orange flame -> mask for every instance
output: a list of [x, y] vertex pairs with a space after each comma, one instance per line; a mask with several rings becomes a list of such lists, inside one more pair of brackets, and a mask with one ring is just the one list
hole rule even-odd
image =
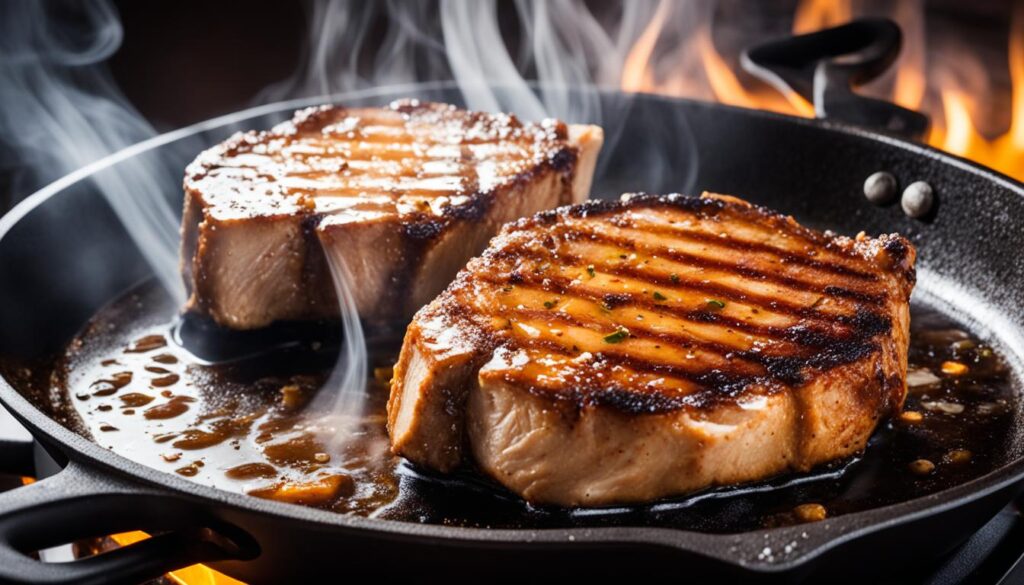
[[[197, 564], [192, 566], [177, 570], [164, 575], [168, 580], [177, 585], [245, 585], [242, 582], [218, 572], [204, 565]], [[112, 535], [111, 539], [121, 546], [126, 546], [150, 537], [145, 532], [134, 531]]]
[[1009, 45], [1009, 70], [1012, 83], [1012, 95], [1011, 104], [1012, 120], [1008, 134], [1014, 148], [1024, 151], [1024, 8], [1019, 2], [1016, 6], [1011, 24], [1011, 29]]
[[782, 103], [771, 93], [764, 95], [746, 89], [714, 45], [710, 28], [701, 28], [695, 36], [698, 50], [704, 64], [705, 73], [716, 98], [726, 104], [750, 108], [759, 108], [785, 112], [790, 109], [796, 110], [798, 114], [809, 117], [813, 115], [813, 106], [794, 92], [789, 92], [784, 96], [788, 103]]
[[[929, 143], [936, 147], [970, 159], [1020, 179], [1024, 179], [1024, 5], [1017, 3], [1012, 15], [1008, 48], [1008, 67], [1011, 84], [1009, 125], [1004, 133], [991, 138], [979, 131], [973, 115], [988, 109], [977, 93], [962, 85], [955, 76], [943, 76], [939, 91], [943, 116], [929, 138]], [[961, 60], [960, 65], [967, 68], [977, 76], [986, 77], [984, 66], [977, 60]]]
[[714, 45], [710, 23], [700, 26], [687, 42], [687, 46], [676, 49], [676, 56], [691, 51], [700, 58], [700, 76], [693, 76], [683, 67], [672, 67], [671, 74], [660, 79], [655, 74], [656, 48], [675, 3], [669, 0], [662, 0], [652, 18], [631, 48], [625, 59], [620, 84], [624, 91], [655, 93], [680, 97], [701, 97], [709, 94], [722, 103], [743, 107], [764, 109], [813, 117], [813, 106], [795, 93], [781, 96], [775, 91], [765, 87], [749, 88], [744, 84]]
[[[900, 24], [904, 34], [904, 47], [891, 75], [864, 89], [866, 93], [887, 99], [905, 107], [924, 111], [933, 120], [933, 129], [926, 140], [930, 145], [970, 159], [1020, 179], [1024, 179], [1024, 3], [1015, 3], [1009, 41], [1009, 76], [1012, 83], [1010, 101], [1012, 109], [1008, 127], [1004, 133], [993, 137], [980, 130], [975, 117], [993, 109], [983, 100], [991, 94], [976, 87], [978, 80], [988, 81], [989, 72], [980, 59], [955, 48], [948, 51], [955, 59], [936, 59], [934, 63], [925, 62], [928, 54], [938, 54], [933, 45], [926, 48], [923, 0], [905, 0], [889, 6], [887, 13], [872, 14], [892, 18]], [[814, 116], [813, 106], [797, 95], [780, 96], [774, 91], [740, 76], [715, 46], [710, 22], [701, 24], [687, 39], [684, 47], [673, 47], [670, 56], [681, 62], [680, 54], [699, 57], [698, 75], [679, 66], [663, 67], [670, 75], [658, 77], [659, 39], [672, 37], [666, 29], [675, 3], [663, 0], [626, 57], [621, 79], [622, 89], [685, 97], [712, 98], [722, 103], [745, 107], [771, 110], [806, 117]], [[794, 14], [792, 32], [800, 34], [838, 25], [865, 14], [856, 14], [852, 0], [801, 0]], [[927, 40], [942, 47], [949, 39], [936, 37]]]
[[659, 4], [653, 17], [632, 47], [624, 62], [621, 84], [622, 89], [629, 92], [651, 91], [655, 86], [653, 75], [650, 65], [656, 44], [669, 12], [670, 5], [664, 1]]
[[798, 5], [793, 21], [793, 34], [803, 34], [839, 25], [849, 21], [854, 17], [850, 0], [805, 0]]

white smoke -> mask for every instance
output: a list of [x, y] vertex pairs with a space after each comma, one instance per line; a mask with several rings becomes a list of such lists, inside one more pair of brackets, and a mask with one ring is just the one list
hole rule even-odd
[[[631, 96], [607, 91], [620, 88], [630, 51], [658, 14], [671, 13], [671, 26], [687, 32], [691, 16], [713, 4], [706, 0], [694, 4], [649, 0], [601, 3], [578, 0], [517, 0], [513, 2], [454, 0], [363, 2], [352, 0], [330, 0], [308, 3], [309, 38], [295, 74], [267, 88], [253, 99], [259, 104], [323, 95], [323, 101], [344, 103], [348, 92], [398, 84], [450, 81], [458, 88], [462, 104], [477, 111], [512, 112], [529, 121], [554, 116], [569, 122], [601, 124], [605, 129], [607, 150], [612, 148], [633, 105]], [[120, 44], [123, 32], [112, 5], [104, 0], [65, 4], [24, 0], [0, 4], [0, 48], [4, 49], [0, 65], [0, 138], [16, 156], [12, 164], [23, 171], [22, 184], [39, 186], [119, 149], [155, 135], [152, 127], [133, 109], [115, 85], [103, 64]], [[98, 185], [164, 286], [181, 301], [182, 287], [178, 269], [178, 208], [182, 169], [138, 161], [103, 175]], [[364, 336], [354, 306], [344, 258], [329, 257], [344, 325], [344, 347], [329, 381], [332, 412], [350, 418], [362, 411], [367, 362]], [[695, 153], [685, 120], [640, 119], [651, 127], [643, 144], [631, 146], [647, 184], [661, 184], [658, 178], [687, 165], [695, 169]], [[670, 159], [671, 153], [690, 153], [690, 160]]]
[[343, 97], [345, 92], [372, 87], [453, 79], [460, 89], [464, 105], [475, 110], [515, 113], [527, 121], [555, 117], [574, 122], [600, 123], [608, 112], [602, 112], [595, 92], [600, 88], [614, 89], [619, 87], [626, 54], [661, 4], [653, 0], [624, 2], [588, 3], [581, 0], [518, 0], [514, 2], [450, 0], [363, 2], [348, 0], [329, 0], [313, 3], [308, 16], [310, 37], [297, 74], [267, 88], [255, 98], [258, 103], [308, 96]]
[[[607, 5], [600, 14], [581, 0], [517, 1], [513, 4], [494, 1], [437, 0], [430, 2], [361, 2], [349, 0], [332, 0], [311, 4], [309, 14], [309, 40], [297, 74], [264, 90], [255, 100], [259, 103], [322, 95], [324, 100], [344, 102], [346, 93], [373, 87], [453, 80], [460, 91], [462, 105], [477, 111], [511, 112], [528, 121], [554, 117], [573, 122], [604, 125], [608, 142], [614, 142], [632, 101], [627, 95], [617, 100], [601, 100], [599, 90], [618, 88], [627, 52], [657, 10], [667, 6], [649, 0]], [[346, 336], [341, 357], [327, 384], [334, 392], [319, 394], [312, 408], [333, 413], [338, 436], [344, 437], [363, 407], [368, 356], [362, 348], [363, 331], [351, 300], [350, 286], [358, 285], [346, 277], [345, 259], [336, 256], [336, 251], [325, 249], [335, 281]], [[660, 176], [671, 164], [682, 165], [685, 161], [667, 161], [665, 152], [680, 152], [679, 148], [663, 149], [663, 140], [687, 141], [686, 121], [679, 121], [677, 135], [665, 136], [663, 120], [659, 120], [642, 155], [646, 174]]]
[[[84, 0], [78, 4], [11, 0], [0, 4], [0, 142], [9, 153], [1, 162], [3, 172], [13, 177], [11, 191], [23, 194], [116, 151], [155, 135], [153, 129], [118, 90], [104, 64], [119, 46], [124, 35], [115, 9], [104, 0]], [[182, 171], [152, 161], [118, 167], [93, 178], [165, 288], [179, 301], [184, 300], [184, 289], [178, 271], [178, 213], [164, 196], [168, 185], [180, 184]]]
[[368, 377], [368, 360], [366, 339], [355, 306], [355, 300], [351, 290], [354, 281], [345, 259], [325, 248], [325, 253], [338, 297], [343, 337], [341, 351], [335, 366], [324, 385], [328, 392], [320, 391], [311, 404], [311, 411], [330, 414], [334, 426], [331, 430], [335, 446], [343, 447], [346, 440], [358, 426], [365, 411], [366, 398], [365, 393]]

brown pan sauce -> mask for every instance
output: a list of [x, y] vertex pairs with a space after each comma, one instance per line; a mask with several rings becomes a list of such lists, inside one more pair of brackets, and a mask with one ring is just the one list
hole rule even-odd
[[[57, 361], [29, 368], [4, 365], [9, 379], [20, 380], [25, 393], [63, 422], [124, 457], [220, 489], [338, 512], [423, 523], [505, 528], [623, 525], [664, 526], [711, 532], [732, 532], [813, 521], [912, 499], [968, 481], [1003, 465], [1011, 455], [1018, 406], [1008, 370], [997, 351], [943, 315], [922, 305], [912, 307], [909, 392], [903, 415], [880, 425], [863, 456], [805, 474], [782, 477], [755, 485], [720, 488], [687, 497], [629, 507], [573, 510], [532, 507], [470, 469], [444, 477], [416, 469], [389, 453], [385, 425], [388, 369], [397, 351], [397, 341], [371, 344], [371, 367], [375, 374], [367, 383], [365, 411], [350, 442], [342, 444], [333, 439], [331, 420], [313, 415], [306, 407], [328, 376], [338, 348], [325, 339], [338, 336], [333, 325], [320, 327], [323, 339], [311, 334], [231, 361], [214, 364], [200, 360], [176, 342], [177, 316], [167, 296], [155, 285], [144, 285], [99, 312]], [[48, 383], [39, 382], [50, 371]]]

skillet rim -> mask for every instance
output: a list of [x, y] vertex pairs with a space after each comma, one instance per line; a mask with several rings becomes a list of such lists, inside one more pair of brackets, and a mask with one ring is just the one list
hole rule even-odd
[[[726, 564], [764, 573], [784, 573], [798, 568], [846, 542], [972, 503], [1024, 479], [1024, 454], [990, 473], [953, 487], [907, 501], [844, 515], [814, 523], [735, 533], [707, 533], [675, 528], [623, 526], [584, 528], [504, 529], [458, 527], [353, 516], [258, 498], [202, 485], [127, 459], [70, 430], [40, 411], [0, 376], [0, 403], [36, 436], [45, 436], [44, 444], [58, 449], [70, 462], [166, 492], [165, 497], [198, 499], [199, 506], [212, 504], [336, 530], [377, 532], [386, 536], [424, 538], [455, 546], [479, 543], [528, 545], [571, 544], [577, 546], [618, 544], [659, 547], [700, 555]], [[458, 89], [453, 81], [396, 85], [271, 103], [223, 115], [150, 138], [109, 155], [72, 172], [28, 196], [0, 218], [0, 242], [21, 219], [70, 186], [110, 166], [198, 133], [261, 116], [321, 103], [399, 95], [404, 92], [447, 91]], [[994, 170], [937, 149], [830, 120], [804, 118], [766, 111], [640, 92], [638, 99], [684, 104], [689, 108], [726, 111], [882, 143], [916, 156], [924, 156], [979, 177], [1024, 198], [1024, 184]], [[785, 558], [766, 560], [741, 557], [756, 550], [745, 548], [746, 541], [758, 545], [798, 539], [802, 545]], [[626, 94], [614, 88], [598, 88], [600, 94]]]

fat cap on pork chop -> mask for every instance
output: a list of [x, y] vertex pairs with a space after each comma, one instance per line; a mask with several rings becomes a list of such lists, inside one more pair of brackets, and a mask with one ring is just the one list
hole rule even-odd
[[586, 199], [603, 136], [601, 127], [567, 124], [554, 120], [525, 124], [512, 115], [471, 112], [444, 104], [402, 100], [382, 108], [313, 107], [297, 112], [294, 118], [267, 131], [242, 133], [202, 153], [186, 170], [183, 225], [182, 270], [189, 294], [187, 308], [207, 314], [222, 326], [240, 329], [258, 328], [279, 320], [311, 319], [336, 316], [339, 308], [324, 250], [344, 261], [357, 311], [366, 322], [404, 322], [445, 287], [470, 257], [480, 252], [502, 224], [538, 211]]
[[439, 297], [419, 311], [408, 329], [395, 372], [388, 407], [388, 425], [393, 451], [422, 466], [448, 472], [467, 462], [533, 503], [590, 506], [647, 501], [720, 485], [754, 481], [789, 471], [800, 471], [862, 451], [880, 418], [900, 408], [904, 399], [909, 329], [909, 298], [915, 279], [915, 249], [899, 235], [844, 237], [803, 228], [793, 218], [726, 196], [706, 194], [702, 197], [633, 195], [616, 202], [592, 202], [541, 213], [508, 225]]

